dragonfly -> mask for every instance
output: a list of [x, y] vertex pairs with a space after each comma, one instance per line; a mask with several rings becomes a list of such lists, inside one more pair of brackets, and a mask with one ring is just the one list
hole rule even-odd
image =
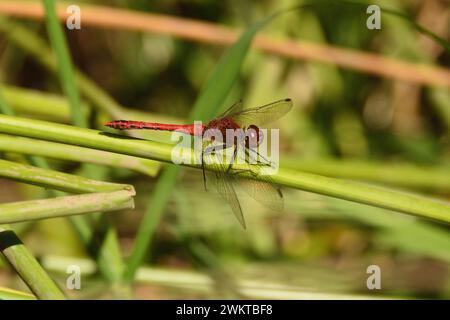
[[[280, 188], [273, 183], [270, 176], [266, 176], [263, 181], [244, 177], [240, 174], [232, 174], [232, 166], [236, 159], [237, 151], [244, 149], [247, 156], [252, 152], [258, 154], [252, 146], [258, 146], [263, 142], [264, 136], [261, 128], [270, 123], [280, 118], [291, 110], [293, 104], [291, 99], [287, 98], [264, 105], [252, 108], [243, 109], [242, 100], [235, 103], [222, 114], [204, 125], [186, 124], [168, 124], [142, 121], [126, 120], [114, 120], [104, 124], [108, 127], [120, 130], [143, 129], [169, 131], [182, 131], [192, 136], [200, 135], [208, 141], [207, 132], [212, 129], [220, 132], [225, 137], [228, 130], [242, 130], [245, 134], [243, 139], [228, 140], [222, 143], [222, 150], [228, 150], [232, 147], [232, 156], [230, 161], [212, 161], [210, 174], [215, 182], [216, 188], [220, 196], [228, 202], [234, 214], [243, 228], [246, 229], [246, 223], [235, 187], [238, 184], [245, 192], [264, 206], [276, 211], [283, 211], [283, 195]], [[221, 149], [216, 146], [212, 147], [202, 147], [201, 161], [204, 184], [206, 190], [205, 158]], [[267, 161], [262, 161], [259, 166], [268, 165]], [[208, 140], [215, 140], [212, 136]]]

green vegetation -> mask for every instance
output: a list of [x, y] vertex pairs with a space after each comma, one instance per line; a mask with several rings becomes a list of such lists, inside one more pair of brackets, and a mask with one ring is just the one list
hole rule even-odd
[[[382, 30], [366, 29], [368, 1], [341, 1], [338, 15], [330, 2], [285, 1], [253, 4], [212, 2], [190, 3], [181, 5], [197, 19], [215, 22], [195, 27], [194, 21], [150, 14], [163, 11], [182, 17], [177, 8], [164, 8], [159, 4], [140, 1], [129, 8], [150, 15], [137, 27], [120, 18], [125, 12], [118, 8], [102, 20], [98, 18], [107, 5], [81, 6], [86, 18], [80, 30], [68, 30], [57, 18], [66, 7], [51, 0], [28, 3], [34, 22], [19, 20], [0, 7], [0, 189], [0, 246], [4, 259], [0, 261], [0, 299], [129, 298], [266, 298], [270, 299], [449, 298], [450, 206], [449, 124], [450, 96], [449, 44], [439, 24], [429, 26], [428, 15], [444, 21], [448, 4], [405, 4], [401, 1], [376, 1], [382, 8]], [[102, 125], [108, 120], [123, 119], [170, 123], [208, 122], [242, 97], [246, 108], [289, 97], [295, 102], [293, 110], [273, 125], [280, 130], [280, 170], [269, 179], [284, 190], [285, 212], [273, 212], [237, 191], [249, 228], [242, 231], [227, 204], [212, 189], [205, 193], [200, 164], [172, 165], [173, 142], [168, 132], [136, 131], [117, 132]], [[381, 266], [383, 290], [368, 291], [366, 284], [368, 265]], [[67, 267], [74, 264], [82, 268], [81, 290], [66, 289]], [[231, 174], [266, 181], [258, 166], [234, 165]], [[221, 25], [237, 27], [244, 31], [238, 35]], [[170, 35], [207, 43], [200, 46]], [[156, 25], [166, 29], [145, 33]], [[213, 44], [228, 45], [222, 51]], [[123, 23], [113, 28], [112, 19]], [[399, 74], [382, 71], [391, 68]], [[441, 87], [425, 86], [437, 82]], [[192, 159], [192, 149], [185, 156]], [[205, 165], [207, 171], [217, 168]]]

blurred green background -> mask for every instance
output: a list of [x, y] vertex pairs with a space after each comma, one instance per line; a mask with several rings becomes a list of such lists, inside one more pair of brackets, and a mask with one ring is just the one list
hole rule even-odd
[[[376, 208], [283, 187], [285, 210], [280, 213], [270, 211], [244, 195], [240, 198], [248, 225], [243, 231], [227, 204], [213, 192], [204, 193], [201, 171], [187, 169], [170, 193], [170, 200], [158, 225], [144, 264], [131, 289], [134, 297], [145, 299], [202, 298], [325, 298], [370, 297], [450, 298], [450, 235], [448, 226]], [[294, 109], [279, 121], [281, 145], [281, 165], [328, 176], [361, 181], [428, 195], [448, 200], [450, 193], [450, 96], [448, 87], [431, 87], [308, 60], [295, 60], [251, 49], [225, 106], [242, 98], [247, 108], [288, 97], [294, 100]], [[165, 121], [186, 119], [204, 82], [224, 51], [221, 45], [194, 42], [161, 34], [117, 30], [84, 25], [80, 31], [65, 31], [74, 64], [123, 106], [146, 113], [147, 120]], [[359, 8], [350, 6], [337, 10], [323, 5], [285, 14], [273, 21], [259, 33], [282, 39], [301, 40], [375, 53], [406, 62], [431, 64], [449, 69], [450, 54], [415, 30], [408, 22], [383, 14], [381, 30], [367, 30], [365, 23], [368, 15]], [[101, 299], [128, 295], [104, 281], [68, 220], [60, 218], [14, 225], [23, 241], [62, 287], [65, 283], [67, 265], [78, 264], [82, 270], [82, 290], [66, 291], [70, 297]], [[273, 1], [168, 1], [82, 1], [88, 3], [195, 19], [242, 29], [278, 10], [301, 3], [293, 0]], [[66, 123], [68, 118], [34, 105], [32, 93], [62, 95], [58, 80], [26, 53], [0, 34], [0, 70], [6, 96], [21, 116]], [[130, 255], [133, 241], [158, 179], [125, 169], [96, 166], [97, 179], [135, 185], [137, 192], [135, 209], [107, 214], [106, 219], [117, 229], [120, 248], [125, 258]], [[416, 21], [448, 40], [450, 23], [450, 2], [441, 0], [417, 1], [367, 1], [406, 12]], [[0, 179], [0, 203], [47, 197], [44, 189]], [[5, 261], [0, 261], [0, 286], [27, 291], [25, 286]], [[368, 290], [366, 268], [377, 264], [381, 269], [381, 290]], [[83, 175], [84, 167], [75, 162], [49, 160], [52, 169]], [[45, 24], [41, 21], [17, 20], [40, 37], [47, 38]], [[90, 127], [104, 129], [101, 124], [107, 117], [93, 109], [89, 117]], [[168, 142], [168, 133], [145, 133], [145, 138]], [[23, 89], [15, 96], [30, 97], [30, 102], [20, 102], [12, 96], [16, 87]], [[15, 154], [3, 153], [1, 158], [20, 161]]]

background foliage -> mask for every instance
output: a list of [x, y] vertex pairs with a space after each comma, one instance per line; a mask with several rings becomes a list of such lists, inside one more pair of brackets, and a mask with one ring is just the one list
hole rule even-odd
[[[7, 9], [22, 1], [0, 1], [0, 31], [1, 113], [23, 117], [17, 121], [0, 117], [0, 176], [0, 215], [17, 214], [17, 208], [31, 208], [17, 220], [0, 220], [0, 223], [30, 220], [1, 228], [0, 232], [12, 231], [23, 241], [18, 253], [2, 249], [5, 259], [0, 261], [0, 287], [0, 298], [62, 298], [61, 291], [70, 298], [133, 298], [154, 299], [191, 298], [321, 298], [394, 297], [449, 298], [450, 235], [448, 231], [450, 183], [450, 88], [449, 52], [419, 32], [410, 22], [416, 22], [448, 41], [450, 27], [450, 2], [442, 0], [416, 1], [375, 1], [380, 5], [407, 13], [411, 21], [383, 13], [381, 30], [367, 30], [365, 10], [353, 5], [342, 6], [318, 5], [282, 14], [260, 29], [257, 23], [282, 9], [302, 4], [302, 1], [84, 1], [80, 4], [97, 4], [95, 17], [110, 17], [111, 25], [97, 26], [86, 8], [86, 22], [79, 31], [60, 28], [52, 11], [53, 1], [31, 2], [27, 20], [24, 7], [10, 17]], [[228, 207], [215, 193], [204, 193], [201, 172], [164, 163], [165, 145], [120, 139], [116, 148], [104, 140], [90, 146], [90, 131], [69, 128], [65, 136], [58, 126], [41, 125], [40, 120], [108, 131], [101, 125], [108, 119], [126, 118], [180, 123], [195, 119], [210, 119], [221, 109], [242, 98], [248, 108], [286, 97], [294, 99], [294, 110], [276, 124], [281, 128], [281, 160], [283, 168], [297, 172], [290, 187], [284, 187], [285, 209], [283, 213], [272, 212], [242, 194], [248, 229], [243, 231]], [[130, 28], [113, 26], [115, 14], [107, 9], [113, 8], [201, 20], [215, 27], [212, 38], [199, 40], [195, 26], [183, 19], [180, 30], [185, 36], [167, 31], [177, 28], [174, 21], [145, 16], [145, 28], [160, 28], [160, 32], [139, 32], [138, 19], [119, 20]], [[9, 203], [67, 196], [64, 192], [81, 194], [77, 213], [86, 214], [67, 217], [63, 207], [45, 215], [54, 219], [32, 220], [32, 214], [39, 214], [36, 202]], [[382, 290], [368, 291], [366, 268], [374, 263], [382, 269]], [[82, 272], [82, 290], [66, 290], [67, 266], [80, 265]], [[168, 144], [170, 135], [159, 132], [132, 132], [133, 136]], [[237, 40], [222, 25], [246, 31], [227, 51], [223, 46]], [[422, 218], [433, 209], [433, 199], [438, 199], [439, 222]], [[378, 207], [401, 209], [400, 204], [421, 213], [414, 217]], [[11, 254], [24, 259], [25, 270], [11, 264]], [[112, 208], [101, 207], [91, 196], [101, 196]], [[249, 46], [256, 33], [274, 40], [269, 44], [259, 37]], [[125, 155], [117, 153], [124, 146], [130, 146]], [[47, 9], [46, 19], [35, 8]], [[355, 181], [365, 184], [361, 191]], [[352, 54], [373, 53], [370, 57]], [[380, 186], [385, 193], [375, 194]], [[98, 212], [122, 209], [111, 213]], [[310, 44], [322, 45], [320, 50]]]

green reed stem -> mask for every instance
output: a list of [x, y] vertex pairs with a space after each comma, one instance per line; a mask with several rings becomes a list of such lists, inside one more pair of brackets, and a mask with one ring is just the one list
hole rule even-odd
[[103, 193], [96, 193], [58, 197], [49, 199], [45, 199], [16, 202], [4, 204], [0, 204], [0, 224], [11, 223], [67, 216], [94, 212], [98, 210], [105, 212], [118, 210], [128, 208], [134, 208], [133, 195], [134, 197], [134, 190], [119, 191]]
[[0, 135], [0, 151], [10, 152], [29, 155], [35, 155], [63, 160], [97, 164], [121, 168], [125, 168], [140, 172], [149, 176], [155, 176], [160, 168], [160, 163], [150, 160], [144, 159], [97, 150], [46, 141], [7, 135]]
[[66, 299], [64, 295], [55, 283], [41, 266], [39, 263], [8, 225], [0, 225], [0, 249], [2, 253], [30, 289], [38, 298], [43, 299], [59, 300]]
[[[290, 169], [280, 168], [277, 174], [270, 176], [271, 180], [278, 184], [320, 194], [406, 213], [424, 218], [434, 219], [441, 222], [450, 223], [450, 204], [445, 202], [421, 196], [369, 185], [302, 172]], [[150, 159], [167, 162], [172, 162], [172, 145], [134, 139], [125, 139], [103, 134], [99, 131], [79, 128], [37, 120], [32, 120], [0, 115], [0, 132], [71, 144]], [[264, 180], [268, 178], [260, 175], [257, 167], [245, 165], [234, 165], [235, 170], [244, 169], [252, 172], [243, 175], [260, 180]], [[187, 149], [185, 161], [192, 160], [194, 156], [192, 150]], [[200, 165], [194, 163], [191, 161], [183, 165], [200, 169]]]

